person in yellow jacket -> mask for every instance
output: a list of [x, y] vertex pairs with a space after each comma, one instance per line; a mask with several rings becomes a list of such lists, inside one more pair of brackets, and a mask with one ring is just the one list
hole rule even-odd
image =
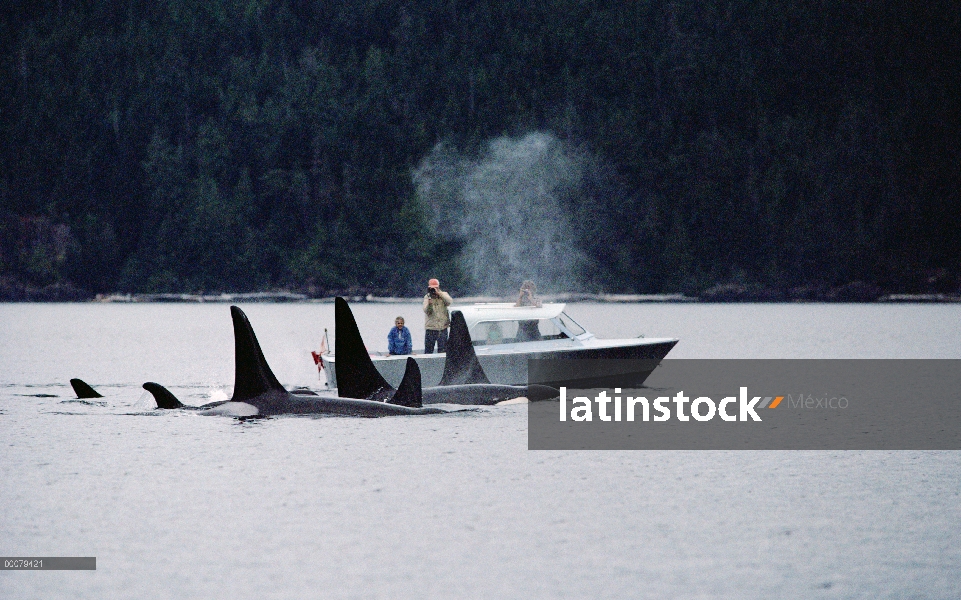
[[452, 302], [452, 298], [448, 293], [441, 290], [438, 279], [433, 278], [429, 280], [428, 291], [423, 300], [423, 308], [425, 315], [425, 353], [429, 354], [434, 352], [435, 343], [438, 353], [445, 352], [450, 322], [448, 307]]

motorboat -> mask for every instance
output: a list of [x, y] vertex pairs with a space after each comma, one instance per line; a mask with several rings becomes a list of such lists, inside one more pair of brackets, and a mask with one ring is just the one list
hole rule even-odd
[[[606, 375], [617, 375], [610, 381], [622, 381], [624, 386], [639, 387], [647, 376], [679, 341], [672, 338], [654, 338], [600, 339], [579, 324], [565, 312], [564, 303], [547, 303], [537, 306], [518, 306], [512, 303], [480, 303], [450, 307], [451, 312], [460, 311], [464, 317], [478, 359], [491, 383], [522, 385], [528, 383], [528, 359], [623, 359], [603, 362], [603, 368], [616, 370]], [[441, 381], [446, 357], [444, 353], [424, 354], [422, 349], [411, 355], [418, 363], [424, 386], [435, 386]], [[371, 353], [371, 358], [376, 368], [392, 386], [397, 387], [403, 377], [407, 356], [392, 356], [385, 353]], [[336, 387], [336, 356], [330, 352], [321, 355], [329, 387]], [[598, 363], [591, 363], [591, 370], [596, 371]]]

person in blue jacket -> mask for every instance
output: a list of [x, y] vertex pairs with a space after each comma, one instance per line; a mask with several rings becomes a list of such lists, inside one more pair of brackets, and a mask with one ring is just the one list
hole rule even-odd
[[406, 355], [412, 353], [412, 338], [409, 330], [405, 326], [405, 321], [403, 317], [398, 316], [395, 320], [395, 327], [391, 329], [388, 335], [388, 351], [390, 355]]

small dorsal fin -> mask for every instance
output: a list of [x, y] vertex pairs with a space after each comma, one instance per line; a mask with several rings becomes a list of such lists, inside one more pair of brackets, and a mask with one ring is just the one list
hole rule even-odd
[[460, 311], [452, 311], [451, 316], [450, 334], [446, 347], [446, 357], [443, 375], [438, 386], [444, 386], [468, 384], [489, 384], [490, 382], [477, 358], [464, 316]]
[[157, 404], [158, 409], [176, 409], [184, 406], [173, 394], [162, 385], [152, 382], [146, 382], [141, 386], [153, 396]]
[[278, 381], [267, 363], [248, 318], [238, 306], [230, 306], [235, 340], [235, 380], [232, 401], [245, 401], [269, 392], [280, 392], [287, 394], [286, 390]]
[[99, 398], [103, 396], [82, 380], [74, 378], [75, 379], [70, 379], [70, 383], [79, 399]]
[[389, 397], [394, 390], [374, 366], [367, 351], [353, 315], [345, 299], [338, 296], [335, 300], [335, 359], [338, 396], [346, 398], [384, 400]]
[[316, 396], [320, 395], [308, 388], [304, 387], [296, 387], [288, 391], [293, 395], [304, 396]]
[[412, 408], [420, 408], [423, 406], [422, 397], [422, 386], [420, 370], [416, 362], [413, 358], [408, 357], [404, 376], [397, 390], [394, 394], [388, 401], [388, 403]]

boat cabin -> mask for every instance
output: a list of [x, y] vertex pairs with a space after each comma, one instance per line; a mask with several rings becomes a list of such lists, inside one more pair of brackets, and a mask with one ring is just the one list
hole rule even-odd
[[482, 303], [459, 307], [451, 307], [463, 314], [474, 345], [481, 346], [563, 339], [586, 339], [593, 336], [563, 312], [565, 305], [558, 303], [550, 303], [539, 306], [517, 306], [511, 303]]

